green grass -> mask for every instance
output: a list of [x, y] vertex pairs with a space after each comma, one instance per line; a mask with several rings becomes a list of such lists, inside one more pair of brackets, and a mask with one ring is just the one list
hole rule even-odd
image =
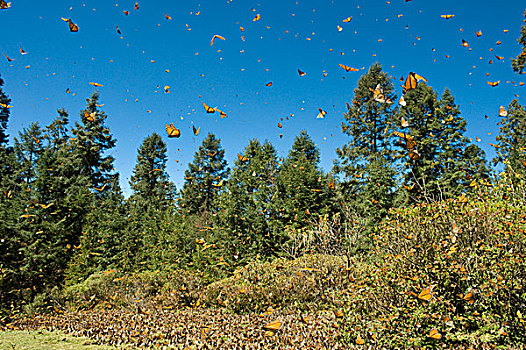
[[[105, 345], [95, 345], [89, 338], [73, 337], [60, 332], [36, 331], [7, 331], [3, 332], [0, 332], [0, 350], [74, 350], [78, 349], [85, 350], [114, 350], [119, 348]], [[129, 347], [125, 349], [133, 349]]]

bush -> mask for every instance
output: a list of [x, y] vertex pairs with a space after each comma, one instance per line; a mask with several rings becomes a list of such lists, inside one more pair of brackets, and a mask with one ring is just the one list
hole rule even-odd
[[524, 182], [519, 187], [504, 179], [494, 188], [485, 183], [478, 185], [478, 195], [439, 202], [423, 204], [409, 208], [393, 210], [377, 229], [374, 235], [376, 261], [369, 274], [358, 276], [344, 295], [347, 299], [346, 316], [343, 322], [348, 341], [354, 342], [359, 336], [370, 344], [389, 347], [406, 347], [471, 346], [482, 347], [489, 345], [517, 346], [523, 344], [526, 327], [526, 295], [525, 291], [526, 273], [525, 251], [526, 245], [526, 207], [524, 199]]
[[345, 258], [327, 255], [306, 255], [295, 260], [277, 259], [271, 262], [262, 262], [257, 260], [243, 267], [238, 268], [231, 277], [213, 283], [207, 287], [204, 297], [205, 303], [211, 306], [220, 306], [241, 313], [265, 310], [269, 307], [278, 308], [294, 308], [302, 310], [309, 309], [335, 308], [339, 301], [336, 297], [338, 291], [344, 288], [347, 280], [346, 262]]
[[204, 286], [201, 275], [189, 271], [179, 270], [169, 272], [147, 271], [138, 273], [126, 274], [114, 270], [110, 270], [102, 273], [95, 273], [81, 283], [68, 287], [64, 291], [64, 298], [68, 307], [74, 309], [89, 309], [99, 307], [125, 307], [136, 309], [155, 307], [175, 308], [194, 305], [201, 296]]

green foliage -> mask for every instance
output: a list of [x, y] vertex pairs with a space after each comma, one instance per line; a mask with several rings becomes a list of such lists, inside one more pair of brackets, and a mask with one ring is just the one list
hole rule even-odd
[[[358, 334], [369, 344], [381, 347], [453, 347], [469, 346], [480, 347], [486, 344], [509, 346], [518, 346], [524, 341], [526, 300], [524, 290], [526, 279], [526, 262], [523, 254], [526, 242], [525, 192], [506, 177], [495, 188], [485, 182], [476, 186], [476, 192], [468, 196], [391, 211], [376, 232], [374, 239], [376, 247], [374, 263], [367, 274], [353, 275], [353, 284], [344, 294], [348, 303], [343, 324], [346, 329], [348, 340], [354, 342]], [[433, 339], [429, 335], [435, 328], [441, 335], [441, 340]], [[426, 289], [431, 291], [430, 298], [424, 296]], [[524, 187], [524, 178], [519, 181]]]
[[318, 167], [319, 157], [319, 151], [309, 135], [304, 131], [296, 137], [291, 150], [281, 166], [276, 181], [275, 190], [271, 202], [271, 207], [274, 214], [271, 220], [272, 230], [278, 234], [282, 234], [285, 229], [290, 228], [298, 229], [307, 226], [316, 221], [319, 216], [336, 211], [334, 184]]
[[521, 36], [517, 39], [518, 43], [522, 46], [522, 51], [516, 58], [512, 59], [512, 67], [514, 71], [520, 74], [524, 74], [524, 69], [526, 65], [526, 11], [525, 9], [524, 16], [525, 18], [524, 23], [521, 27]]
[[[470, 180], [475, 180], [488, 177], [488, 171], [484, 164], [484, 153], [476, 146], [470, 144], [468, 138], [464, 136], [466, 129], [466, 122], [460, 114], [460, 110], [454, 101], [453, 96], [447, 88], [439, 100], [437, 93], [431, 88], [421, 81], [416, 88], [409, 91], [404, 96], [407, 106], [400, 108], [398, 125], [402, 127], [401, 123], [402, 117], [409, 125], [404, 130], [405, 137], [399, 137], [401, 150], [398, 156], [402, 163], [404, 189], [399, 192], [399, 200], [406, 204], [424, 201], [431, 201], [455, 197], [468, 188], [467, 185], [472, 181], [467, 181], [468, 175]], [[417, 156], [409, 157], [407, 143], [412, 141], [416, 143]]]
[[223, 246], [227, 252], [228, 260], [231, 264], [244, 264], [258, 255], [270, 257], [277, 255], [281, 239], [277, 232], [272, 230], [269, 223], [274, 214], [271, 204], [278, 168], [277, 154], [273, 146], [268, 142], [262, 143], [255, 139], [250, 141], [243, 153], [239, 155], [227, 184], [226, 190], [220, 195], [220, 211], [217, 216], [217, 229], [219, 238], [217, 243], [223, 242]]
[[9, 116], [9, 108], [7, 107], [11, 101], [7, 95], [3, 90], [2, 87], [4, 84], [4, 82], [0, 75], [0, 103], [5, 106], [0, 106], [0, 147], [6, 147], [8, 140], [8, 136], [6, 132]]
[[195, 154], [193, 162], [189, 164], [189, 168], [185, 172], [185, 180], [182, 192], [182, 201], [181, 205], [186, 215], [193, 215], [206, 216], [217, 211], [217, 201], [218, 194], [221, 190], [224, 182], [227, 178], [229, 171], [226, 160], [224, 158], [224, 151], [221, 146], [220, 139], [217, 139], [214, 134], [209, 133]]
[[307, 255], [292, 261], [281, 258], [265, 262], [257, 260], [237, 269], [232, 276], [209, 285], [205, 291], [204, 300], [207, 305], [220, 306], [236, 312], [264, 312], [268, 307], [277, 308], [286, 308], [320, 310], [324, 308], [333, 308], [339, 304], [334, 292], [344, 289], [347, 281], [346, 264], [344, 259], [336, 256], [324, 255]]
[[493, 161], [494, 164], [504, 164], [505, 168], [508, 172], [513, 171], [526, 174], [526, 110], [515, 98], [508, 107], [508, 115], [504, 117], [500, 123], [500, 131], [496, 138], [497, 142], [496, 148], [498, 153]]

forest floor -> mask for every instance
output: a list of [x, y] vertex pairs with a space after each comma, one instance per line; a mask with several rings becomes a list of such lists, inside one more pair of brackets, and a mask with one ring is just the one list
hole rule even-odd
[[[314, 348], [321, 349], [341, 349], [346, 348], [340, 341], [339, 325], [333, 313], [326, 312], [307, 314], [298, 314], [291, 312], [275, 312], [271, 314], [252, 314], [240, 315], [214, 309], [154, 310], [135, 312], [115, 309], [94, 311], [72, 312], [37, 316], [16, 321], [11, 327], [17, 331], [0, 332], [0, 344], [17, 344], [16, 348], [4, 347], [0, 345], [0, 349], [91, 349], [95, 350], [108, 349], [118, 349], [113, 347], [90, 347], [81, 344], [101, 343], [128, 349], [145, 348], [174, 349], [277, 349], [285, 348], [292, 349]], [[50, 347], [34, 347], [35, 341], [45, 342]], [[89, 338], [82, 338], [66, 347], [72, 336]], [[40, 335], [34, 330], [48, 330]]]

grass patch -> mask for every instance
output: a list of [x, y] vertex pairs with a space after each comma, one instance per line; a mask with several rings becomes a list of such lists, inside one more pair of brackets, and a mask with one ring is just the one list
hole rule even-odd
[[[0, 333], [0, 349], [5, 350], [76, 350], [80, 349], [85, 350], [113, 350], [118, 348], [111, 346], [94, 344], [94, 342], [88, 338], [84, 337], [73, 337], [60, 332], [38, 331], [4, 331]], [[125, 349], [133, 349], [128, 347]]]

